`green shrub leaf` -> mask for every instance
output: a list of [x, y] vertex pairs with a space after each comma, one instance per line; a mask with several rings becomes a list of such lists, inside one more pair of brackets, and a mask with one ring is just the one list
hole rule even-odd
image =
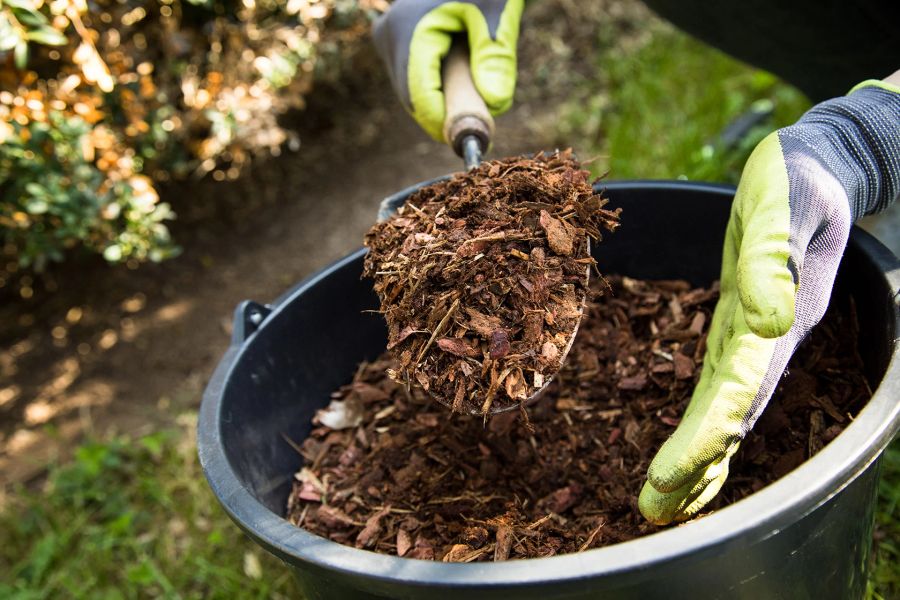
[[34, 4], [31, 0], [0, 0], [0, 5], [9, 6], [9, 7], [29, 11], [33, 10]]
[[[162, 261], [179, 253], [166, 226], [176, 216], [157, 192], [157, 183], [195, 174], [234, 178], [254, 156], [278, 151], [283, 143], [296, 144], [296, 134], [287, 130], [277, 117], [299, 106], [318, 76], [339, 71], [324, 64], [326, 59], [340, 67], [340, 50], [360, 45], [374, 12], [348, 0], [320, 0], [311, 3], [268, 0], [248, 4], [256, 8], [238, 11], [234, 0], [166, 0], [160, 9], [157, 2], [0, 0], [0, 52], [10, 60], [4, 91], [5, 116], [0, 121], [0, 242], [7, 260], [33, 272], [82, 252], [98, 253], [113, 263]], [[171, 43], [156, 43], [172, 31]], [[299, 10], [309, 3], [315, 10]]]
[[18, 69], [23, 69], [26, 67], [28, 58], [28, 46], [25, 40], [20, 39], [15, 47], [14, 54], [14, 58], [15, 64]]
[[118, 262], [122, 259], [122, 255], [123, 255], [121, 246], [115, 245], [111, 245], [106, 248], [103, 253], [104, 258], [108, 261], [113, 263]]
[[67, 37], [55, 29], [49, 26], [45, 26], [38, 29], [30, 31], [27, 35], [29, 40], [37, 42], [45, 45], [56, 46], [66, 45], [67, 41]]
[[24, 25], [31, 27], [40, 27], [48, 24], [47, 18], [39, 12], [30, 8], [25, 8], [21, 9], [17, 8], [14, 11], [17, 20]]
[[7, 51], [15, 47], [21, 39], [19, 31], [14, 28], [9, 21], [8, 17], [4, 13], [0, 13], [0, 51]]

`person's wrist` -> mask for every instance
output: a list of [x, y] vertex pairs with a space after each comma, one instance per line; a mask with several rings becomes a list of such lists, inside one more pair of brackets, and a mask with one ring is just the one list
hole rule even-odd
[[887, 77], [883, 80], [884, 82], [897, 87], [900, 91], [900, 68], [891, 75]]
[[886, 80], [870, 80], [859, 82], [846, 95], [828, 100], [814, 106], [794, 125], [781, 130], [779, 135], [786, 154], [812, 152], [819, 163], [831, 173], [843, 187], [850, 203], [852, 221], [883, 210], [895, 199], [900, 188], [900, 152], [896, 141], [900, 132], [900, 87]]

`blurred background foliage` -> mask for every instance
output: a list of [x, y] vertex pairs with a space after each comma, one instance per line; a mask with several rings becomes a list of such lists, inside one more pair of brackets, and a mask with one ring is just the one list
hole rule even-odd
[[[606, 173], [612, 179], [686, 179], [737, 184], [745, 162], [756, 145], [773, 130], [793, 124], [810, 106], [809, 100], [795, 88], [767, 72], [753, 68], [682, 33], [665, 23], [655, 22], [644, 27], [627, 52], [598, 52], [592, 57], [593, 72], [575, 85], [571, 97], [562, 107], [557, 133], [561, 146], [568, 140], [578, 140], [588, 156], [597, 157], [592, 166], [595, 175]], [[609, 25], [597, 23], [600, 47], [614, 47], [622, 35]]]
[[0, 0], [0, 230], [3, 259], [37, 271], [78, 248], [102, 254], [109, 262], [161, 260], [177, 252], [166, 225], [175, 215], [155, 190], [160, 181], [210, 173], [215, 180], [236, 179], [251, 156], [297, 146], [296, 135], [280, 126], [277, 117], [292, 108], [301, 108], [316, 79], [340, 72], [334, 66], [341, 53], [367, 36], [371, 18], [387, 7], [385, 0], [93, 0]]

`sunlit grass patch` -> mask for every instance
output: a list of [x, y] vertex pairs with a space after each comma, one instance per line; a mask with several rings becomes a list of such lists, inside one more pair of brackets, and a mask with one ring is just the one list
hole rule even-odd
[[89, 441], [79, 447], [72, 462], [52, 468], [48, 478], [37, 490], [20, 489], [9, 496], [0, 520], [4, 543], [0, 545], [0, 598], [111, 598], [130, 597], [209, 598], [261, 598], [298, 597], [294, 579], [281, 563], [250, 542], [222, 511], [208, 486], [197, 461], [191, 418], [182, 427], [134, 439], [119, 437], [104, 441]]
[[[583, 156], [600, 155], [593, 168], [598, 171], [609, 170], [611, 179], [682, 178], [736, 183], [746, 158], [758, 142], [769, 132], [792, 123], [808, 108], [809, 103], [800, 92], [768, 73], [748, 66], [669, 27], [656, 25], [657, 30], [647, 43], [632, 50], [604, 52], [585, 58], [596, 63], [597, 77], [574, 91], [559, 128], [559, 138], [576, 145]], [[725, 141], [721, 135], [735, 120], [752, 111], [764, 116], [735, 139]], [[615, 34], [602, 31], [599, 47], [604, 48], [603, 37]]]

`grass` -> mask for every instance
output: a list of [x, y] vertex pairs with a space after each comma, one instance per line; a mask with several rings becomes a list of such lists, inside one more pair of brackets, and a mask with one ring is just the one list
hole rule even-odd
[[[195, 456], [192, 417], [188, 414], [180, 427], [134, 440], [120, 437], [89, 442], [79, 447], [72, 461], [52, 468], [46, 481], [37, 489], [17, 489], [0, 510], [0, 598], [274, 598], [299, 596], [299, 591], [284, 566], [243, 536], [218, 506], [204, 479]], [[600, 155], [593, 168], [611, 171], [611, 178], [684, 178], [736, 182], [748, 153], [767, 132], [793, 122], [809, 105], [801, 95], [766, 73], [754, 70], [663, 26], [642, 46], [624, 55], [605, 52], [604, 31], [595, 57], [598, 78], [576, 89], [558, 126], [560, 140], [575, 141], [581, 155]], [[876, 543], [869, 584], [869, 598], [884, 600], [900, 597], [900, 514], [900, 440], [885, 455], [876, 520]], [[724, 144], [719, 136], [729, 123], [752, 108], [770, 108], [772, 114], [734, 143]]]
[[[219, 507], [205, 481], [195, 456], [192, 418], [180, 428], [167, 430], [134, 440], [122, 437], [80, 445], [72, 462], [54, 467], [45, 484], [36, 490], [18, 489], [0, 515], [4, 543], [0, 545], [0, 598], [19, 600], [45, 598], [93, 598], [108, 599], [155, 597], [178, 598], [295, 598], [301, 594], [285, 566], [245, 538]], [[876, 519], [876, 551], [870, 573], [869, 599], [886, 600], [900, 597], [900, 575], [896, 567], [900, 559], [900, 439], [885, 453]]]
[[[595, 58], [597, 77], [582, 83], [564, 109], [559, 131], [560, 144], [566, 139], [579, 141], [580, 155], [601, 157], [593, 164], [596, 171], [608, 171], [611, 179], [677, 178], [737, 183], [743, 165], [753, 148], [768, 132], [793, 123], [810, 105], [801, 93], [766, 72], [751, 68], [667, 26], [655, 25], [653, 34], [643, 46], [625, 55], [599, 50]], [[728, 143], [719, 136], [734, 120], [750, 110], [769, 115], [742, 136]], [[603, 40], [613, 32], [601, 32], [600, 49], [615, 42]]]
[[900, 527], [900, 439], [896, 439], [886, 452], [883, 459], [878, 501], [875, 518], [875, 537], [873, 566], [870, 573], [868, 595], [871, 600], [891, 600], [900, 598]]
[[37, 490], [20, 489], [10, 495], [0, 517], [3, 542], [0, 546], [0, 599], [65, 598], [109, 599], [154, 597], [177, 598], [291, 598], [299, 596], [294, 580], [280, 562], [251, 543], [221, 510], [207, 484], [197, 461], [193, 435], [193, 419], [189, 415], [182, 426], [133, 440], [121, 437], [81, 444], [71, 462], [53, 468], [44, 484]]

